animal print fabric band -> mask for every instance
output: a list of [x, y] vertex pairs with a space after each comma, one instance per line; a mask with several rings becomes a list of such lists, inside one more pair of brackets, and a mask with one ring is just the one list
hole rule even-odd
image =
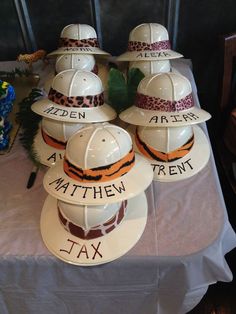
[[103, 182], [113, 180], [122, 176], [129, 172], [134, 165], [135, 161], [135, 156], [133, 148], [129, 152], [129, 153], [115, 163], [89, 169], [83, 169], [73, 164], [68, 160], [66, 156], [64, 156], [64, 165], [63, 163], [64, 172], [71, 178], [78, 181], [83, 182], [91, 182], [89, 183]]
[[123, 219], [125, 215], [127, 207], [127, 201], [125, 200], [126, 201], [122, 201], [120, 208], [114, 216], [106, 222], [100, 225], [93, 227], [86, 231], [81, 227], [73, 223], [65, 218], [60, 209], [58, 205], [58, 214], [60, 221], [66, 230], [72, 234], [73, 235], [82, 239], [84, 239], [88, 240], [100, 237], [105, 235], [111, 232], [114, 228], [118, 226]]
[[87, 108], [97, 107], [103, 105], [104, 103], [104, 94], [103, 92], [99, 94], [95, 95], [81, 96], [66, 96], [56, 90], [52, 88], [51, 88], [48, 95], [48, 99], [57, 104], [60, 105], [68, 107]]
[[42, 137], [45, 143], [50, 146], [57, 149], [61, 150], [65, 150], [67, 142], [60, 141], [56, 139], [51, 136], [49, 136], [41, 127], [41, 131]]
[[62, 36], [59, 40], [59, 48], [64, 47], [98, 47], [99, 49], [99, 44], [97, 38], [92, 38], [77, 40], [79, 39], [74, 39], [63, 37]]
[[187, 142], [177, 149], [167, 153], [159, 151], [142, 141], [138, 134], [137, 130], [136, 128], [135, 141], [135, 142], [139, 150], [143, 155], [149, 159], [150, 159], [161, 162], [172, 162], [181, 158], [188, 154], [193, 146], [194, 142], [194, 134]]
[[157, 51], [171, 49], [171, 46], [169, 40], [163, 40], [165, 41], [160, 41], [152, 43], [149, 43], [137, 41], [129, 41], [128, 46], [128, 51]]
[[167, 100], [156, 97], [146, 95], [139, 93], [137, 93], [135, 102], [135, 106], [136, 106], [143, 109], [160, 111], [165, 112], [172, 112], [184, 110], [188, 109], [194, 106], [193, 97], [192, 93], [191, 93], [185, 97], [177, 101], [175, 101]]

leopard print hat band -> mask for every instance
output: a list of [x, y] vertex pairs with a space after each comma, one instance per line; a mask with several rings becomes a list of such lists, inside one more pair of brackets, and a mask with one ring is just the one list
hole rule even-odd
[[149, 51], [157, 51], [171, 49], [171, 46], [169, 40], [163, 40], [165, 41], [160, 41], [152, 43], [149, 43], [137, 41], [129, 41], [128, 46], [128, 51]]
[[79, 96], [66, 96], [56, 90], [52, 88], [51, 88], [48, 95], [48, 99], [57, 104], [60, 105], [68, 107], [85, 108], [91, 108], [100, 106], [104, 104], [104, 94], [103, 92], [99, 94], [95, 95]]
[[84, 39], [78, 40], [80, 39], [74, 39], [63, 37], [62, 36], [59, 40], [59, 48], [64, 47], [95, 47], [99, 48], [99, 46], [97, 38], [92, 38]]
[[191, 93], [185, 97], [177, 101], [175, 101], [167, 100], [156, 97], [146, 95], [139, 93], [138, 92], [136, 98], [135, 102], [135, 106], [143, 109], [160, 111], [165, 112], [172, 112], [184, 110], [191, 108], [194, 106], [193, 97], [192, 93]]

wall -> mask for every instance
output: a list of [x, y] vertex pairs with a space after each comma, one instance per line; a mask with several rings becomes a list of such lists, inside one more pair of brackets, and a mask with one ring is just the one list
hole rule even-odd
[[39, 0], [35, 1], [25, 0], [2, 0], [0, 15], [0, 60], [15, 60], [19, 53], [30, 52], [40, 48], [49, 51], [56, 49], [60, 32], [65, 25], [72, 23], [86, 23], [92, 25], [96, 28], [100, 42], [105, 50], [114, 55], [118, 55], [126, 49], [129, 32], [135, 26], [143, 22], [158, 22], [166, 26], [169, 32], [173, 48], [180, 52], [187, 58], [192, 59], [194, 73], [202, 106], [214, 114], [218, 93], [218, 71], [220, 62], [219, 49], [219, 36], [225, 34], [236, 32], [236, 0], [150, 0], [146, 1], [128, 0], [66, 0]]
[[25, 52], [31, 52], [37, 49], [44, 49], [49, 52], [56, 49], [60, 33], [64, 26], [73, 23], [84, 23], [89, 24], [95, 27], [97, 31], [100, 44], [105, 49], [113, 54], [117, 55], [126, 49], [128, 36], [131, 29], [135, 26], [143, 22], [158, 22], [167, 26], [172, 27], [168, 22], [169, 8], [175, 9], [169, 5], [173, 1], [158, 0], [140, 1], [138, 4], [136, 0], [123, 1], [111, 0], [113, 1], [99, 0], [56, 0], [39, 0], [35, 1], [25, 0], [17, 0], [11, 1], [3, 0], [3, 5], [0, 12], [0, 25], [3, 32], [0, 33], [0, 60], [4, 60], [15, 59], [19, 53]]

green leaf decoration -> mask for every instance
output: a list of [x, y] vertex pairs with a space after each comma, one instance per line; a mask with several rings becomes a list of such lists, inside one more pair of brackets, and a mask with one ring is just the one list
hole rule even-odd
[[29, 158], [38, 168], [42, 166], [36, 153], [33, 148], [34, 138], [38, 132], [39, 122], [41, 121], [42, 117], [31, 110], [31, 105], [36, 101], [44, 95], [41, 89], [33, 88], [28, 96], [22, 100], [19, 104], [19, 111], [16, 117], [21, 125], [21, 129], [20, 140], [23, 146], [26, 150]]
[[121, 112], [124, 107], [126, 106], [127, 102], [127, 94], [126, 81], [124, 76], [122, 72], [121, 73], [118, 69], [112, 68], [111, 68], [109, 72], [108, 81], [108, 100], [110, 105], [115, 109], [117, 113]]
[[140, 82], [144, 77], [144, 74], [137, 68], [132, 68], [128, 71], [127, 82], [128, 99], [128, 103], [132, 105], [133, 105], [136, 96], [137, 90], [137, 88]]
[[136, 95], [138, 85], [140, 81], [144, 78], [144, 74], [140, 70], [136, 68], [129, 69], [126, 79], [125, 75], [119, 70], [112, 67], [109, 72], [108, 81], [108, 101], [111, 106], [115, 109], [117, 113], [119, 113], [124, 110], [133, 105]]

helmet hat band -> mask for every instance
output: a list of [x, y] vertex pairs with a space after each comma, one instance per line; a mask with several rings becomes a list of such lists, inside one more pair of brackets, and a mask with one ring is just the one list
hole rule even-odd
[[66, 156], [64, 156], [64, 165], [63, 163], [64, 172], [71, 178], [81, 182], [103, 182], [116, 179], [129, 172], [134, 165], [135, 161], [135, 156], [133, 148], [124, 157], [114, 163], [103, 166], [87, 169], [83, 169], [77, 166], [70, 162]]
[[137, 93], [135, 102], [135, 106], [143, 109], [160, 111], [165, 112], [172, 112], [184, 110], [188, 109], [194, 106], [193, 97], [192, 93], [191, 93], [185, 97], [178, 100], [168, 100], [157, 97], [151, 96], [146, 95], [141, 93]]
[[52, 88], [51, 88], [48, 95], [48, 99], [57, 104], [60, 105], [68, 107], [87, 108], [96, 107], [100, 106], [104, 104], [104, 94], [103, 92], [99, 94], [94, 95], [80, 96], [68, 96], [64, 95], [56, 90]]
[[73, 39], [65, 37], [61, 37], [59, 40], [59, 48], [64, 47], [95, 47], [99, 48], [99, 46], [97, 38], [79, 39]]
[[139, 150], [143, 155], [149, 159], [150, 159], [162, 162], [171, 162], [179, 159], [182, 158], [189, 153], [194, 143], [194, 135], [184, 144], [175, 150], [172, 151], [167, 153], [159, 151], [142, 141], [138, 134], [137, 130], [136, 129], [135, 142]]
[[42, 137], [45, 143], [50, 146], [57, 149], [64, 150], [65, 150], [67, 142], [60, 141], [53, 137], [47, 134], [43, 129], [42, 127], [41, 130]]
[[164, 41], [159, 41], [151, 43], [149, 43], [138, 41], [129, 41], [128, 46], [128, 51], [157, 51], [171, 49], [171, 46], [169, 40], [162, 40]]
[[58, 205], [58, 216], [62, 225], [63, 225], [65, 229], [73, 235], [80, 238], [89, 240], [103, 236], [111, 232], [114, 228], [118, 226], [119, 224], [123, 219], [125, 215], [127, 207], [127, 202], [125, 199], [121, 204], [120, 208], [114, 216], [104, 223], [100, 225], [96, 226], [93, 227], [88, 230], [84, 230], [82, 227], [77, 225], [73, 223], [67, 219], [65, 218]]

